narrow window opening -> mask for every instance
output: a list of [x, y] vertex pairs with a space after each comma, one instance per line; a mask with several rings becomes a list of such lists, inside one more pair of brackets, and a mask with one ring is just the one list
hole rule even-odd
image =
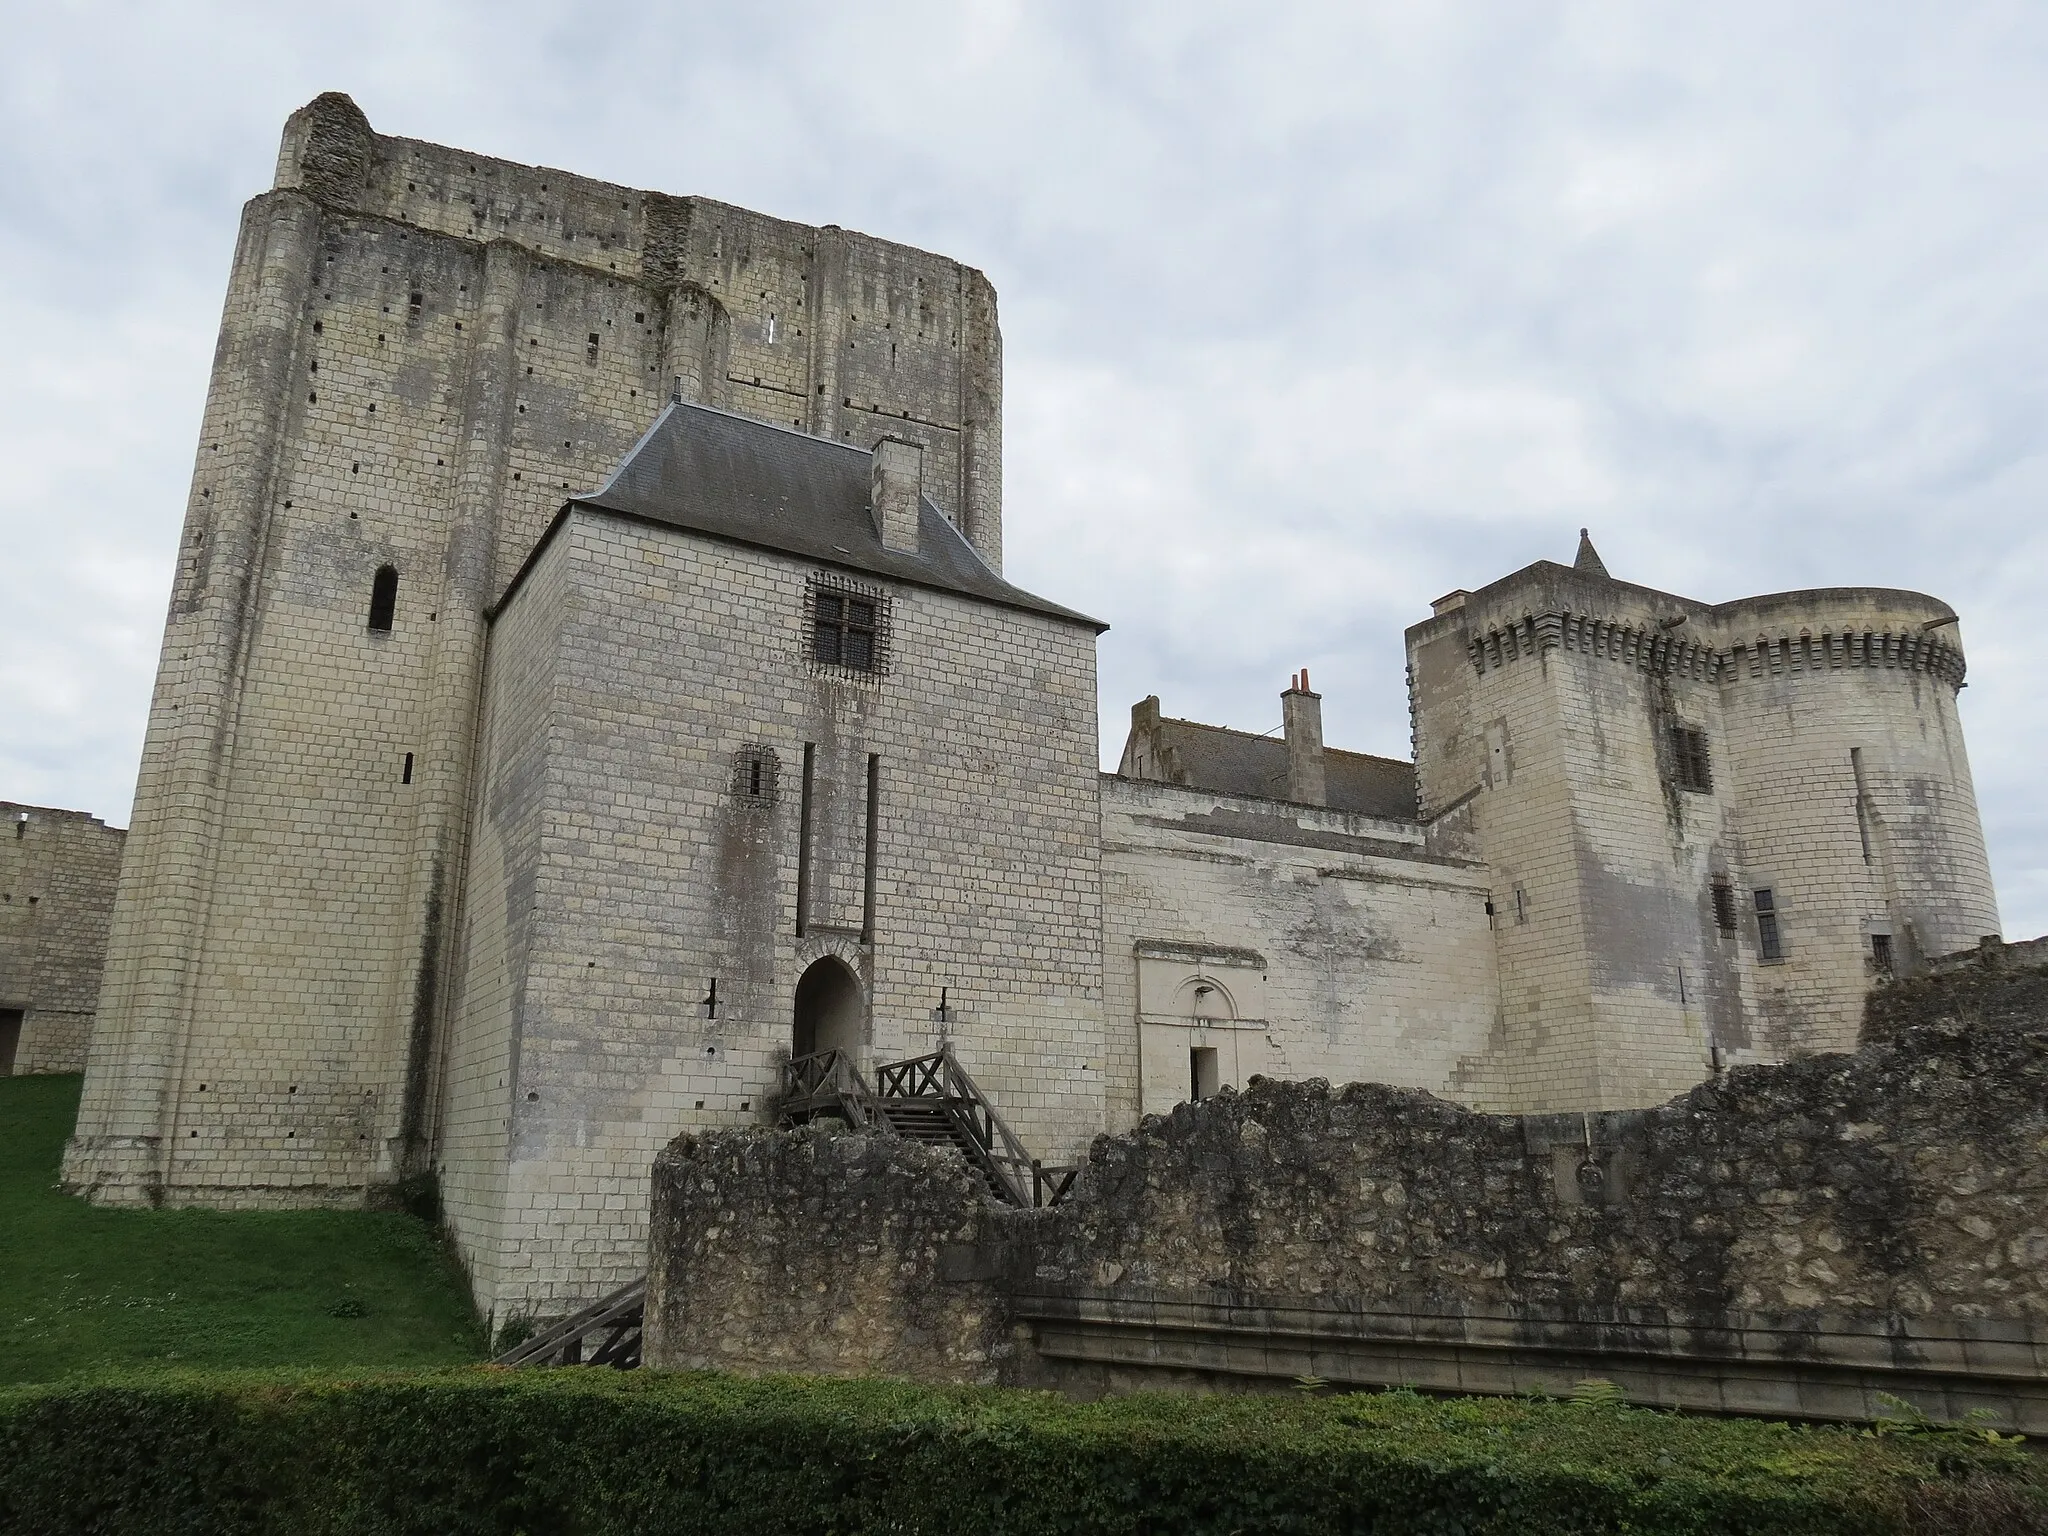
[[875, 901], [878, 849], [877, 844], [879, 776], [880, 756], [870, 753], [867, 764], [866, 805], [864, 840], [863, 903], [861, 938], [865, 942], [872, 942], [875, 934]]
[[414, 760], [414, 754], [409, 752], [404, 755], [402, 774], [402, 783], [408, 785], [413, 782]]
[[379, 568], [374, 577], [367, 626], [373, 632], [390, 632], [393, 627], [398, 586], [398, 574], [393, 566], [386, 565]]
[[777, 800], [779, 781], [779, 758], [772, 748], [761, 744], [744, 746], [736, 755], [733, 764], [732, 789], [736, 797], [745, 804], [762, 806], [771, 805]]
[[1515, 891], [1516, 923], [1521, 924], [1527, 923], [1527, 909], [1525, 893], [1522, 887], [1517, 887]]
[[1190, 1049], [1190, 1102], [1198, 1102], [1215, 1096], [1220, 1088], [1220, 1071], [1217, 1048], [1194, 1047]]
[[1879, 933], [1871, 935], [1871, 957], [1874, 970], [1881, 976], [1891, 976], [1894, 971], [1894, 961], [1892, 935]]
[[1712, 886], [1712, 901], [1716, 928], [1723, 933], [1734, 933], [1737, 928], [1737, 914], [1735, 896], [1732, 885], [1724, 880], [1715, 880]]
[[1758, 929], [1759, 955], [1764, 961], [1778, 961], [1784, 958], [1781, 925], [1781, 914], [1776, 904], [1774, 890], [1762, 887], [1752, 892]]
[[796, 937], [805, 937], [810, 885], [810, 862], [815, 774], [815, 745], [807, 742], [804, 748], [801, 785], [795, 926]]
[[1869, 821], [1869, 797], [1864, 773], [1861, 747], [1853, 747], [1850, 751], [1851, 766], [1855, 789], [1857, 825], [1863, 862], [1867, 865], [1872, 862], [1872, 852]]
[[415, 291], [410, 293], [409, 299], [410, 307], [417, 310], [423, 307], [423, 293]]

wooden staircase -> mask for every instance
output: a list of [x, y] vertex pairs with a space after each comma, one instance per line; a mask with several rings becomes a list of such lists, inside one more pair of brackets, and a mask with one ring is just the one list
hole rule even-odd
[[928, 1055], [878, 1066], [873, 1090], [845, 1052], [832, 1051], [794, 1059], [785, 1064], [781, 1122], [789, 1126], [830, 1115], [856, 1128], [873, 1130], [959, 1151], [995, 1200], [1028, 1208], [1058, 1204], [1070, 1190], [1078, 1169], [1048, 1168], [1031, 1157], [947, 1045]]

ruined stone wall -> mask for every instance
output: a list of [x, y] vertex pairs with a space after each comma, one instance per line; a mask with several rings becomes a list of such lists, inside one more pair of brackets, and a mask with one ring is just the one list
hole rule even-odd
[[17, 1075], [82, 1071], [97, 1006], [109, 924], [126, 834], [85, 813], [0, 801], [0, 1009], [22, 1015], [12, 1030], [11, 1072]]
[[[1887, 990], [1873, 1010], [1875, 1041], [1856, 1053], [1738, 1069], [1656, 1109], [1581, 1116], [1485, 1116], [1408, 1089], [1263, 1081], [1098, 1141], [1072, 1199], [1054, 1210], [1020, 1213], [969, 1199], [947, 1172], [866, 1138], [727, 1133], [674, 1143], [657, 1165], [650, 1361], [762, 1370], [794, 1364], [787, 1340], [827, 1326], [859, 1336], [898, 1315], [961, 1320], [940, 1347], [881, 1367], [930, 1379], [1111, 1381], [1248, 1379], [1332, 1360], [1377, 1329], [1377, 1352], [1347, 1379], [1562, 1387], [1576, 1374], [1620, 1375], [1653, 1400], [1702, 1402], [1670, 1385], [1690, 1369], [1722, 1373], [1705, 1405], [1855, 1413], [1872, 1407], [1870, 1381], [1939, 1386], [1951, 1407], [1975, 1392], [2040, 1397], [2037, 1356], [2048, 1330], [2048, 969], [1957, 987], [1944, 977]], [[813, 1306], [827, 1270], [873, 1289], [853, 1324]], [[874, 1369], [815, 1340], [804, 1346], [803, 1369]], [[1826, 1390], [1783, 1396], [1788, 1373]], [[1489, 1349], [1493, 1374], [1471, 1372]]]
[[[691, 398], [866, 447], [886, 432], [925, 445], [925, 489], [992, 565], [1000, 564], [1000, 351], [992, 289], [972, 268], [886, 242], [376, 134], [347, 97], [321, 96], [287, 124], [274, 188], [245, 207], [208, 395], [137, 790], [135, 836], [111, 930], [106, 998], [65, 1180], [101, 1200], [271, 1204], [357, 1198], [430, 1159], [449, 994], [486, 612], [569, 492], [595, 487], [651, 422], [678, 377]], [[390, 630], [366, 625], [375, 572], [389, 565], [399, 581]]]
[[1439, 852], [1418, 826], [1350, 813], [1106, 775], [1102, 778], [1105, 1012], [1143, 1058], [1124, 1081], [1137, 1090], [1116, 1104], [1125, 1126], [1191, 1097], [1191, 1049], [1216, 1050], [1220, 1082], [1242, 1087], [1253, 1075], [1393, 1082], [1444, 1091], [1462, 1057], [1483, 1049], [1496, 1015], [1492, 936], [1486, 914], [1487, 871], [1476, 862]]
[[[864, 676], [812, 664], [804, 614], [811, 562], [581, 508], [570, 514], [495, 624], [458, 1046], [464, 1142], [444, 1154], [451, 1189], [483, 1177], [456, 1157], [506, 1165], [499, 1225], [473, 1234], [455, 1205], [450, 1218], [466, 1251], [496, 1242], [498, 1256], [475, 1264], [480, 1304], [501, 1311], [560, 1314], [634, 1276], [644, 1261], [647, 1168], [676, 1133], [773, 1118], [801, 975], [826, 955], [845, 963], [867, 1000], [856, 1055], [868, 1066], [935, 1050], [942, 990], [957, 1052], [1030, 1151], [1069, 1163], [1111, 1123], [1102, 996], [1094, 626], [877, 577], [862, 580], [886, 610], [887, 668]], [[812, 763], [811, 883], [805, 928], [795, 922], [806, 748]], [[873, 931], [862, 935], [870, 759], [876, 788]], [[549, 690], [545, 716], [520, 690]], [[518, 954], [497, 929], [525, 933]], [[703, 1012], [715, 977], [719, 1013]]]

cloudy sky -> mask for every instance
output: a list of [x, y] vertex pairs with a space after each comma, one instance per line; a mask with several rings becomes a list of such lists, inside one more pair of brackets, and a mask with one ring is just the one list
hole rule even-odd
[[1401, 633], [1438, 593], [1570, 552], [1587, 523], [1615, 574], [1709, 600], [1810, 585], [1885, 584], [1934, 592], [1963, 613], [1972, 671], [1962, 701], [2008, 934], [2048, 931], [2048, 815], [2038, 791], [2048, 732], [2035, 655], [2048, 557], [2048, 5], [2017, 3], [1338, 3], [689, 4], [97, 5], [0, 0], [0, 530], [0, 797], [76, 807], [125, 823], [215, 327], [241, 201], [267, 187], [284, 116], [323, 88], [350, 91], [380, 130], [873, 233], [977, 264], [999, 288], [1006, 347], [1006, 523], [1011, 577], [1113, 622], [1102, 649], [1104, 751], [1114, 757], [1132, 700], [1157, 691], [1171, 714], [1265, 730], [1290, 671], [1311, 667], [1333, 745], [1407, 755]]

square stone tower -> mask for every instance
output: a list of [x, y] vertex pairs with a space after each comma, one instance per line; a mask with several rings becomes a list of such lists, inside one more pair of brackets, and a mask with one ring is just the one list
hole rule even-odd
[[66, 1185], [104, 1200], [251, 1204], [347, 1201], [430, 1165], [464, 844], [486, 615], [567, 497], [593, 487], [623, 456], [672, 393], [864, 452], [887, 435], [919, 449], [925, 493], [992, 571], [1001, 570], [1000, 343], [990, 284], [961, 263], [834, 228], [809, 228], [698, 198], [669, 197], [376, 133], [346, 96], [323, 95], [287, 122], [274, 187], [245, 207], [197, 454], [78, 1129], [66, 1161]]

